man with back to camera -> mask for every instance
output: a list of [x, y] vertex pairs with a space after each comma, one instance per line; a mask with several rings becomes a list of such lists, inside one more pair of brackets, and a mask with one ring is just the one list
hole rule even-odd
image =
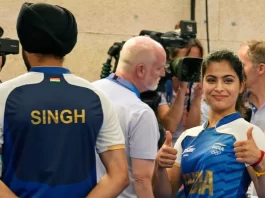
[[[2, 148], [2, 162], [3, 166], [0, 184], [0, 197], [51, 197], [94, 197], [116, 197], [129, 185], [128, 170], [124, 148], [124, 137], [122, 133], [117, 115], [109, 99], [102, 93], [92, 86], [89, 82], [70, 73], [70, 71], [62, 66], [65, 55], [71, 52], [77, 42], [77, 25], [73, 13], [62, 7], [41, 3], [24, 3], [18, 16], [17, 27], [18, 36], [23, 49], [23, 59], [29, 72], [0, 85], [0, 144]], [[107, 171], [97, 184], [95, 150], [96, 149]]]
[[[129, 168], [130, 184], [118, 198], [137, 198], [150, 198], [154, 197], [153, 195], [151, 182], [154, 165], [154, 161], [158, 148], [159, 132], [157, 119], [152, 109], [146, 104], [140, 100], [140, 93], [149, 90], [156, 90], [161, 76], [165, 75], [164, 67], [166, 62], [166, 55], [164, 49], [159, 43], [148, 37], [142, 36], [137, 36], [126, 41], [122, 48], [116, 72], [111, 74], [108, 78], [99, 80], [93, 83], [93, 85], [102, 90], [112, 101], [118, 113], [120, 122], [125, 138], [126, 151]], [[99, 177], [105, 173], [104, 167], [99, 163]]]

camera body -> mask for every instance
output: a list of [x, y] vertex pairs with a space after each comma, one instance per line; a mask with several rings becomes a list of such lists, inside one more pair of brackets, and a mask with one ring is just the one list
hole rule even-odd
[[174, 31], [172, 31], [164, 33], [147, 30], [142, 30], [139, 35], [141, 36], [146, 35], [158, 42], [165, 48], [170, 47], [180, 48], [184, 48], [190, 41], [191, 39], [195, 39], [196, 38], [197, 30], [197, 26], [195, 21], [183, 20], [181, 21], [180, 22], [180, 32]]
[[196, 39], [197, 30], [196, 21], [181, 20], [180, 23], [180, 31], [172, 31], [164, 33], [151, 31], [147, 30], [143, 30], [139, 33], [142, 35], [148, 36], [161, 44], [165, 50], [167, 55], [167, 62], [165, 68], [166, 73], [165, 77], [161, 79], [160, 84], [165, 82], [167, 79], [171, 79], [175, 75], [180, 81], [191, 82], [200, 82], [200, 71], [202, 60], [201, 58], [186, 57], [175, 60], [170, 60], [168, 50], [169, 47], [178, 48], [184, 48], [190, 43], [194, 42], [195, 37]]
[[174, 76], [176, 76], [180, 81], [187, 82], [200, 82], [201, 65], [203, 59], [199, 58], [191, 57], [183, 57], [175, 60], [168, 61], [165, 67], [166, 74], [166, 78], [171, 78]]
[[15, 40], [7, 38], [0, 38], [0, 54], [6, 54], [4, 55], [15, 54], [19, 54], [19, 41], [17, 40]]
[[0, 55], [18, 54], [19, 54], [19, 41], [17, 40], [12, 39], [8, 38], [2, 38], [2, 37], [4, 33], [3, 27], [2, 29], [0, 26]]
[[6, 59], [6, 55], [13, 54], [19, 54], [19, 42], [20, 41], [7, 38], [1, 38], [3, 36], [4, 32], [3, 28], [0, 27], [0, 57], [2, 59], [0, 67], [0, 72], [1, 70], [1, 68], [5, 65]]
[[[169, 47], [178, 48], [183, 48], [190, 43], [194, 42], [195, 37], [196, 39], [197, 30], [196, 21], [182, 20], [180, 23], [180, 32], [172, 31], [164, 33], [153, 31], [147, 30], [143, 30], [138, 34], [141, 36], [148, 36], [162, 45], [166, 52], [167, 58], [167, 63], [165, 67], [165, 71], [166, 73], [165, 77], [161, 79], [160, 84], [169, 79], [175, 76], [182, 81], [193, 82], [200, 82], [200, 71], [202, 59], [198, 58], [187, 57], [176, 60], [170, 60], [168, 50]], [[107, 77], [111, 72], [111, 62], [113, 57], [115, 60], [115, 64], [112, 72], [115, 72], [118, 63], [120, 52], [122, 48], [125, 41], [120, 42], [116, 42], [109, 48], [108, 53], [109, 57], [103, 65], [100, 77], [103, 78]]]

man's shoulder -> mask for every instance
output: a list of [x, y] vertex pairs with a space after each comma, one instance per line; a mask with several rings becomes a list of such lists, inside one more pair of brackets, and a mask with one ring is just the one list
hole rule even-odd
[[67, 82], [72, 85], [86, 88], [94, 88], [91, 82], [81, 77], [77, 76], [73, 74], [64, 74], [64, 77]]
[[262, 130], [257, 126], [251, 123], [246, 121], [245, 119], [241, 118], [240, 118], [233, 121], [221, 126], [218, 129], [217, 127], [217, 131], [221, 133], [233, 135], [237, 140], [244, 139], [248, 138], [247, 137], [247, 130], [251, 127], [253, 127], [253, 133], [258, 134], [263, 140], [264, 138], [264, 134]]
[[101, 89], [94, 85], [95, 84], [85, 79], [72, 74], [69, 75], [67, 74], [63, 76], [65, 76], [66, 81], [72, 85], [81, 87], [89, 89], [91, 91], [98, 96], [102, 105], [103, 109], [105, 109], [106, 112], [112, 108], [112, 104], [110, 99], [109, 98]]
[[[100, 79], [93, 82], [92, 81], [92, 85], [101, 90], [105, 93], [108, 93], [109, 91], [114, 89], [120, 92], [121, 89], [123, 89], [125, 88], [120, 85], [112, 81], [107, 79], [108, 78], [103, 78], [105, 79]], [[124, 90], [127, 91], [127, 90], [128, 89]]]
[[26, 73], [9, 80], [2, 83], [0, 83], [0, 103], [5, 103], [5, 102], [13, 91], [24, 86], [26, 86], [32, 84], [36, 84], [42, 81], [43, 77], [42, 79], [41, 75], [35, 75], [31, 73]]
[[121, 108], [125, 109], [127, 113], [132, 115], [133, 116], [139, 116], [143, 114], [147, 114], [151, 115], [155, 118], [155, 115], [152, 109], [145, 103], [139, 98], [137, 97], [135, 93], [130, 90], [111, 81], [105, 78], [92, 82], [92, 85], [104, 92], [107, 96], [111, 98], [112, 102]]
[[104, 79], [100, 79], [93, 82], [91, 83], [94, 85], [99, 85], [104, 84], [108, 82], [109, 82], [105, 77]]
[[100, 79], [93, 82], [91, 82], [91, 85], [101, 91], [108, 95], [109, 94], [107, 94], [110, 89], [113, 89], [113, 85], [114, 86], [117, 84], [112, 82], [113, 81], [107, 80], [105, 77], [104, 79]]
[[136, 113], [141, 114], [146, 113], [151, 114], [149, 113], [154, 114], [154, 112], [147, 104], [140, 100], [136, 102], [134, 102], [131, 106], [131, 108], [135, 110], [135, 112], [138, 112]]
[[0, 90], [3, 91], [16, 88], [17, 87], [29, 84], [32, 84], [37, 83], [42, 80], [40, 77], [40, 76], [33, 75], [33, 77], [31, 73], [25, 73], [9, 80], [5, 81], [0, 84]]
[[92, 91], [96, 94], [101, 98], [101, 97], [105, 97], [104, 93], [99, 89], [91, 82], [81, 77], [71, 74], [65, 74], [64, 77], [66, 81], [70, 84], [74, 86], [86, 88]]
[[143, 107], [142, 101], [141, 101], [133, 91], [123, 86], [105, 78], [93, 82], [92, 84], [97, 88], [103, 92], [111, 99], [113, 103], [117, 104], [119, 106], [133, 107], [137, 108], [138, 106]]

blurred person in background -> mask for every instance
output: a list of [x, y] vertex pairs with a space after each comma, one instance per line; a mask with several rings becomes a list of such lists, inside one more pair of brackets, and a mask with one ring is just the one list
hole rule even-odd
[[249, 41], [242, 45], [238, 53], [239, 57], [243, 64], [244, 69], [247, 79], [246, 83], [247, 91], [246, 97], [249, 104], [252, 110], [250, 122], [260, 127], [264, 132], [265, 128], [265, 118], [264, 120], [265, 114], [265, 41], [252, 40], [254, 41]]
[[[249, 121], [253, 124], [257, 125], [263, 132], [265, 129], [265, 118], [264, 120], [265, 114], [265, 40], [252, 40], [244, 43], [240, 48], [238, 53], [239, 57], [243, 64], [244, 69], [247, 79], [246, 83], [247, 91], [246, 96], [248, 103], [250, 107], [249, 117]], [[250, 189], [252, 195], [256, 195], [253, 183]], [[265, 138], [264, 141], [265, 143]]]

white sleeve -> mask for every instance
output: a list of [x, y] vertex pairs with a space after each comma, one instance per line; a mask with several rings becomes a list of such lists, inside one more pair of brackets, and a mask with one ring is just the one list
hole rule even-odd
[[[263, 131], [258, 127], [255, 126], [253, 129], [253, 133], [252, 133], [254, 140], [256, 144], [259, 149], [265, 151], [265, 143], [264, 145], [265, 139], [265, 135]], [[257, 193], [254, 186], [254, 185], [253, 181], [250, 185], [248, 192], [250, 192], [252, 196], [252, 197], [256, 197], [258, 198]], [[250, 166], [248, 165], [246, 164], [246, 166]]]
[[174, 147], [177, 151], [177, 157], [175, 161], [175, 165], [179, 166], [180, 168], [182, 155], [183, 150], [182, 146], [182, 142], [184, 138], [185, 136], [186, 138], [186, 132], [184, 131], [177, 140], [174, 146]]
[[122, 149], [125, 148], [125, 144], [124, 135], [120, 126], [120, 125], [117, 113], [114, 108], [113, 105], [109, 99], [103, 94], [99, 94], [101, 101], [103, 113], [104, 118], [102, 127], [97, 138], [96, 147], [96, 149], [97, 153], [101, 153], [110, 150]]
[[129, 130], [130, 132], [128, 142], [130, 150], [129, 155], [133, 158], [154, 160], [156, 156], [158, 149], [159, 132], [158, 123], [154, 113], [149, 107], [148, 109], [144, 109], [137, 113], [132, 116], [130, 122]]
[[255, 142], [258, 148], [261, 150], [265, 151], [265, 136], [264, 132], [259, 128], [260, 127], [254, 126], [252, 134]]
[[201, 106], [201, 125], [206, 122], [208, 121], [209, 111], [210, 110], [208, 104], [203, 100], [202, 99]]
[[161, 100], [159, 104], [159, 106], [162, 105], [168, 105], [166, 98], [166, 92], [162, 92], [160, 93], [161, 95]]

